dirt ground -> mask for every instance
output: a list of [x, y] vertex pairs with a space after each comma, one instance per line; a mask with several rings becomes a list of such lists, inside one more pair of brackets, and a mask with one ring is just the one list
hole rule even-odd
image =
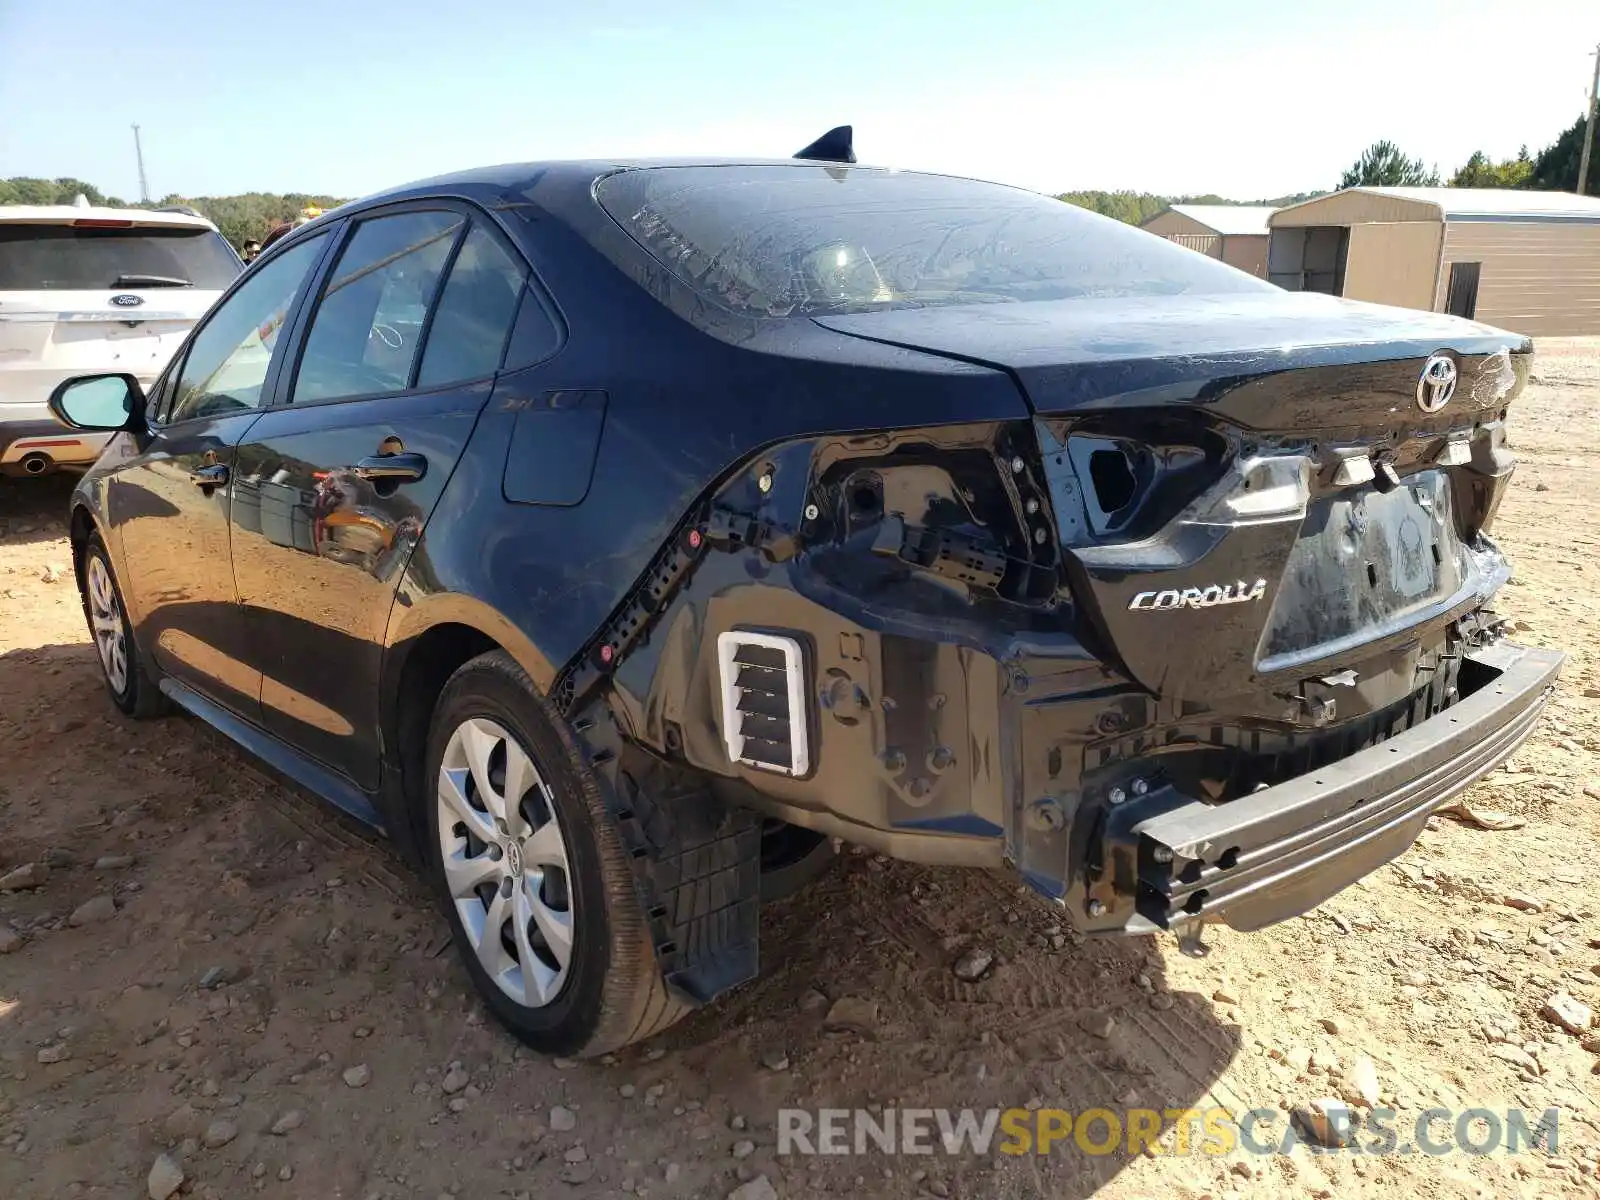
[[[1500, 603], [1525, 641], [1570, 652], [1561, 688], [1531, 742], [1469, 797], [1526, 823], [1496, 831], [1437, 817], [1414, 850], [1307, 916], [1256, 934], [1209, 933], [1209, 957], [1185, 957], [1172, 939], [1083, 944], [1003, 875], [928, 869], [851, 854], [829, 878], [764, 914], [762, 977], [648, 1045], [582, 1065], [528, 1056], [486, 1019], [448, 945], [444, 922], [382, 842], [274, 780], [222, 737], [186, 717], [135, 726], [106, 701], [71, 576], [63, 516], [70, 480], [0, 485], [0, 874], [33, 862], [51, 867], [44, 886], [0, 895], [0, 1197], [143, 1196], [157, 1155], [170, 1154], [194, 1195], [314, 1198], [596, 1196], [716, 1197], [824, 1194], [906, 1197], [1550, 1196], [1600, 1193], [1595, 1033], [1571, 1034], [1541, 1014], [1555, 992], [1600, 1008], [1600, 597], [1600, 339], [1547, 343], [1513, 425], [1520, 465], [1495, 531], [1518, 565]], [[779, 1107], [1288, 1107], [1372, 1087], [1368, 1066], [1403, 1135], [1422, 1108], [1560, 1110], [1556, 1153], [1372, 1157], [1346, 1154], [1088, 1155], [1067, 1145], [1049, 1156], [777, 1156]], [[862, 1032], [829, 1032], [822, 1013], [842, 995], [876, 1004]], [[995, 954], [996, 966], [976, 984], [957, 980], [951, 965], [972, 946]]]

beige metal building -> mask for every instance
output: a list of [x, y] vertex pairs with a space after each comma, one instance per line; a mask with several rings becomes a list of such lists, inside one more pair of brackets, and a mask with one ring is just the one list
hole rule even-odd
[[1250, 206], [1177, 204], [1145, 221], [1140, 227], [1260, 277], [1267, 274], [1268, 218], [1275, 210], [1270, 207]]
[[1533, 336], [1600, 335], [1600, 198], [1563, 193], [1499, 189], [1356, 187], [1276, 211], [1269, 220], [1268, 279], [1288, 289], [1321, 291], [1361, 300], [1435, 311], [1448, 311]]

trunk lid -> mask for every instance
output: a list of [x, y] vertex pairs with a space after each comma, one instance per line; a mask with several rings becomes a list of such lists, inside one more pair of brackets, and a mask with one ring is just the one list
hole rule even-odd
[[[1407, 421], [1415, 414], [1416, 368], [1442, 348], [1471, 360], [1532, 347], [1525, 337], [1455, 317], [1357, 302], [1309, 293], [1263, 292], [1234, 294], [1099, 298], [908, 309], [812, 318], [835, 331], [1006, 369], [1017, 379], [1036, 413], [1061, 416], [1147, 406], [1203, 408], [1244, 428], [1302, 432], [1321, 428]], [[1284, 371], [1320, 371], [1267, 389], [1260, 383]], [[1474, 379], [1468, 393], [1492, 403], [1499, 381], [1493, 372], [1478, 396]], [[1458, 400], [1445, 423], [1463, 412]]]
[[[1504, 448], [1504, 410], [1527, 376], [1528, 339], [1453, 317], [1289, 292], [1230, 295], [1091, 299], [902, 310], [813, 318], [834, 331], [1007, 369], [1019, 383], [1035, 415], [1039, 470], [1049, 487], [1055, 529], [1074, 599], [1088, 622], [1133, 677], [1164, 699], [1299, 721], [1330, 721], [1343, 697], [1345, 712], [1391, 701], [1418, 683], [1411, 676], [1372, 688], [1394, 653], [1481, 604], [1506, 576], [1505, 562], [1481, 537], [1512, 464]], [[1437, 360], [1456, 378], [1443, 404], [1422, 373]]]

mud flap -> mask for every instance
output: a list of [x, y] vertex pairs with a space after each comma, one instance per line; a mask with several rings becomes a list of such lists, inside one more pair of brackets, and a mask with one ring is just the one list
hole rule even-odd
[[616, 774], [616, 815], [623, 842], [631, 857], [639, 899], [647, 914], [659, 965], [668, 986], [685, 1001], [703, 1005], [728, 989], [754, 978], [759, 970], [760, 819], [753, 811], [729, 806], [713, 796], [702, 780], [646, 760], [627, 763]]

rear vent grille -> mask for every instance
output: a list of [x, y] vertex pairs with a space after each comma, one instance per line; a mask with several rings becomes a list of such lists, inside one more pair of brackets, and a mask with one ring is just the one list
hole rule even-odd
[[801, 777], [809, 771], [804, 671], [800, 646], [793, 638], [738, 631], [719, 634], [718, 642], [724, 738], [731, 761]]

